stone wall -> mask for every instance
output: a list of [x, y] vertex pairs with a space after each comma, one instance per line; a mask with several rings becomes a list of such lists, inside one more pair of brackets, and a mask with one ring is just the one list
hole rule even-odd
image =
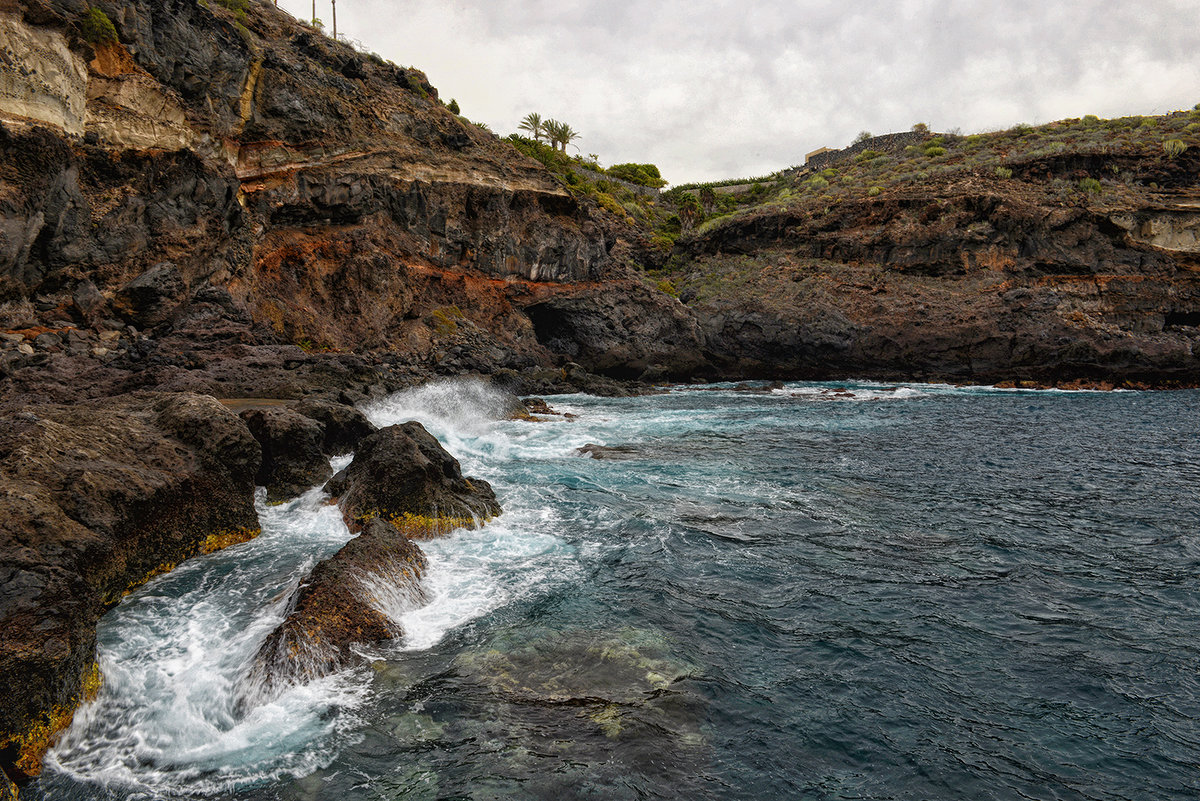
[[571, 170], [578, 175], [591, 181], [605, 181], [619, 185], [637, 194], [650, 197], [657, 197], [660, 193], [659, 189], [629, 182], [607, 174], [576, 165], [571, 165]]
[[932, 135], [919, 132], [899, 132], [873, 137], [839, 150], [832, 150], [816, 154], [805, 163], [804, 168], [813, 169], [820, 169], [866, 150], [874, 150], [893, 155], [898, 155], [909, 145], [919, 144]]

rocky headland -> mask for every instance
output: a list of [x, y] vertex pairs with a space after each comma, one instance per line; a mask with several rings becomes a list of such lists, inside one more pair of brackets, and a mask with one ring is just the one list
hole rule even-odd
[[[668, 192], [643, 220], [558, 175], [507, 142], [447, 110], [424, 75], [331, 39], [260, 0], [0, 0], [0, 639], [0, 791], [37, 773], [45, 750], [101, 679], [95, 667], [95, 624], [125, 593], [181, 561], [255, 536], [254, 487], [276, 502], [324, 483], [357, 536], [290, 598], [288, 616], [259, 653], [259, 687], [336, 667], [352, 658], [351, 644], [396, 635], [381, 612], [346, 582], [368, 564], [391, 564], [411, 585], [405, 602], [420, 603], [423, 560], [417, 541], [500, 513], [487, 483], [465, 477], [454, 460], [416, 423], [377, 432], [353, 405], [438, 376], [474, 374], [516, 394], [640, 392], [652, 383], [706, 379], [865, 377], [1047, 384], [1080, 381], [1165, 387], [1200, 385], [1200, 145], [1192, 112], [1107, 128], [1085, 120], [976, 141], [924, 135], [894, 154], [856, 148], [809, 170], [789, 171], [735, 209], [713, 210], [682, 232], [689, 202]], [[353, 452], [354, 462], [332, 478], [329, 457]], [[1094, 138], [1055, 139], [1078, 128]]]

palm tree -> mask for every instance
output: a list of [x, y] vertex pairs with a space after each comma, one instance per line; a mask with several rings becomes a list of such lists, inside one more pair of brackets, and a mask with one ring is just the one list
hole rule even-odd
[[562, 151], [565, 153], [569, 144], [574, 140], [580, 137], [580, 133], [567, 124], [561, 122], [558, 133], [558, 141], [560, 142]]
[[546, 132], [546, 126], [539, 113], [529, 113], [521, 122], [518, 126], [520, 130], [528, 131], [535, 141], [540, 142], [541, 138]]
[[565, 153], [568, 145], [575, 139], [579, 138], [580, 134], [576, 131], [568, 124], [559, 122], [551, 119], [543, 122], [543, 130], [545, 131], [547, 138], [554, 147], [561, 150]]
[[542, 129], [550, 145], [557, 150], [560, 141], [561, 129], [563, 124], [553, 119], [550, 119], [543, 122]]

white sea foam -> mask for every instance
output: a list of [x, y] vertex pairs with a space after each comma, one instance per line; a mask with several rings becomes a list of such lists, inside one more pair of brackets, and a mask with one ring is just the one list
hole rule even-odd
[[329, 744], [355, 725], [354, 712], [367, 693], [362, 680], [343, 674], [289, 689], [270, 702], [239, 713], [236, 690], [263, 639], [283, 619], [289, 594], [318, 559], [335, 551], [350, 537], [336, 508], [326, 505], [318, 489], [287, 504], [267, 507], [260, 493], [258, 510], [263, 532], [258, 539], [188, 563], [142, 588], [103, 621], [100, 631], [99, 659], [104, 683], [98, 698], [77, 714], [73, 724], [48, 757], [48, 764], [80, 780], [141, 790], [156, 795], [222, 792], [245, 783], [307, 774], [331, 759]]

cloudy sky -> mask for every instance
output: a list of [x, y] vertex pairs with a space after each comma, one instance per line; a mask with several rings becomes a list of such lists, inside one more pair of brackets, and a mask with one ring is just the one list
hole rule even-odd
[[[592, 0], [343, 0], [338, 5], [338, 31], [392, 61], [424, 69], [444, 100], [457, 99], [463, 114], [502, 135], [513, 132], [529, 111], [567, 122], [583, 134], [576, 143], [583, 154], [598, 154], [602, 165], [631, 161], [656, 163], [672, 183], [761, 175], [802, 162], [804, 154], [821, 146], [844, 147], [862, 130], [879, 133], [907, 130], [919, 120], [938, 130], [984, 131], [1093, 113], [1105, 117], [1168, 112], [1200, 103], [1200, 4], [1194, 0], [991, 0], [656, 0], [647, 3]], [[312, 0], [279, 0], [279, 5], [302, 19], [312, 14]], [[330, 0], [317, 0], [317, 16], [329, 24]]]

